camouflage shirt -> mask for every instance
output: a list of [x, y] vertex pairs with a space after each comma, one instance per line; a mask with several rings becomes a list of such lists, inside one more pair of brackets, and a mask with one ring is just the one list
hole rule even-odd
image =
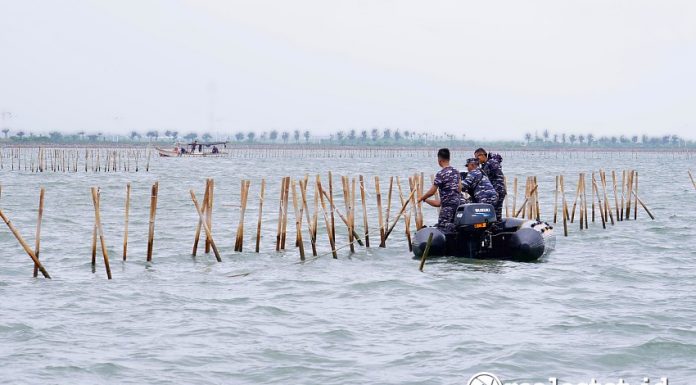
[[476, 203], [484, 203], [495, 204], [498, 200], [498, 194], [489, 180], [486, 176], [480, 169], [475, 169], [469, 172], [462, 183], [462, 189], [468, 193]]
[[488, 155], [488, 160], [481, 165], [481, 169], [488, 178], [500, 198], [503, 198], [506, 194], [505, 182], [501, 164], [503, 158], [498, 154], [494, 154], [492, 153]]
[[459, 189], [460, 179], [460, 175], [458, 170], [450, 166], [448, 166], [441, 169], [436, 175], [433, 183], [438, 187], [440, 196], [441, 206], [458, 206], [461, 202], [462, 195]]

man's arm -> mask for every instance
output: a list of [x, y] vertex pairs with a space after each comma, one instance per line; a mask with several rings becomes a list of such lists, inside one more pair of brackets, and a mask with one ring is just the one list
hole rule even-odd
[[433, 184], [430, 189], [421, 196], [420, 201], [424, 201], [432, 196], [437, 192], [437, 188], [439, 188], [434, 184]]

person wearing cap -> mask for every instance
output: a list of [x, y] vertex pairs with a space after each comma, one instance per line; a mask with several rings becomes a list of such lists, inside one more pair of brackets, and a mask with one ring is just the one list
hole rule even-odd
[[496, 191], [488, 178], [479, 168], [479, 161], [475, 158], [469, 158], [466, 164], [468, 172], [462, 183], [462, 191], [466, 191], [471, 198], [473, 203], [486, 203], [494, 206], [498, 200], [498, 195]]
[[479, 148], [474, 152], [474, 156], [478, 159], [481, 166], [481, 171], [487, 176], [498, 195], [498, 201], [494, 205], [498, 222], [502, 221], [502, 209], [504, 200], [506, 196], [506, 191], [505, 180], [501, 164], [503, 158], [498, 154], [490, 153], [489, 155], [483, 148]]
[[[456, 230], [453, 220], [458, 206], [462, 203], [463, 199], [460, 188], [460, 175], [458, 170], [450, 166], [450, 152], [448, 148], [443, 148], [438, 151], [437, 157], [438, 159], [438, 164], [441, 168], [436, 175], [433, 184], [428, 191], [424, 193], [420, 200], [434, 207], [440, 207], [440, 211], [438, 220], [437, 227], [444, 232], [453, 232]], [[429, 199], [439, 190], [440, 199]]]

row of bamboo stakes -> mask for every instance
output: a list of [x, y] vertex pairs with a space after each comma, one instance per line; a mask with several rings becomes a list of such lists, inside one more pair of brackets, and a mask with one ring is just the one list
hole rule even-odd
[[142, 162], [145, 161], [145, 171], [149, 171], [152, 152], [149, 148], [121, 148], [117, 149], [103, 148], [44, 148], [19, 147], [15, 148], [0, 148], [0, 170], [42, 172], [116, 172], [120, 171], [127, 172], [135, 172], [142, 171]]
[[[68, 172], [89, 171], [93, 172], [142, 171], [141, 160], [145, 161], [145, 171], [149, 171], [152, 148], [135, 146], [114, 148], [102, 147], [0, 147], [0, 169], [40, 172]], [[250, 159], [259, 158], [265, 159], [274, 158], [345, 158], [349, 159], [370, 158], [411, 158], [416, 157], [429, 158], [437, 148], [426, 146], [417, 147], [407, 146], [347, 146], [325, 145], [251, 145], [240, 143], [231, 143], [221, 156]], [[558, 159], [609, 159], [629, 157], [636, 160], [640, 156], [651, 155], [664, 157], [665, 151], [655, 150], [614, 150], [596, 149], [582, 150], [562, 149], [519, 149], [499, 152], [506, 159], [520, 159], [524, 158], [545, 159], [553, 158]], [[669, 149], [674, 159], [684, 157], [691, 159], [696, 151], [685, 149]], [[457, 147], [452, 150], [468, 153], [471, 149], [464, 147]]]
[[[379, 247], [386, 247], [387, 240], [398, 222], [403, 218], [405, 237], [411, 250], [411, 217], [416, 230], [424, 226], [422, 206], [420, 200], [425, 188], [423, 173], [417, 173], [409, 177], [407, 189], [403, 188], [400, 177], [389, 177], [385, 211], [379, 175], [374, 177], [374, 198], [376, 202], [378, 227], [370, 231], [367, 212], [367, 191], [364, 176], [353, 177], [341, 176], [342, 208], [335, 201], [333, 176], [330, 171], [325, 185], [319, 174], [311, 183], [308, 175], [297, 179], [283, 177], [281, 181], [275, 242], [275, 251], [286, 250], [288, 222], [294, 220], [295, 234], [294, 246], [298, 248], [301, 262], [306, 259], [302, 227], [306, 226], [313, 258], [321, 256], [317, 251], [319, 220], [322, 219], [330, 249], [333, 258], [338, 258], [338, 250], [349, 246], [351, 254], [355, 252], [355, 243], [370, 248], [370, 236], [379, 236]], [[568, 222], [574, 223], [577, 211], [581, 230], [588, 228], [589, 218], [594, 222], [598, 211], [604, 229], [607, 222], [630, 220], [631, 213], [636, 221], [639, 203], [653, 220], [653, 215], [638, 195], [638, 173], [634, 170], [622, 170], [620, 189], [617, 183], [617, 174], [612, 170], [612, 190], [609, 190], [607, 174], [602, 170], [591, 173], [589, 212], [587, 197], [587, 174], [580, 172], [572, 204], [566, 200], [564, 177], [560, 175], [555, 178], [553, 223], [557, 223], [560, 198], [564, 235], [568, 236]], [[201, 234], [205, 237], [203, 248], [205, 253], [213, 252], [217, 261], [221, 262], [222, 258], [213, 238], [214, 179], [207, 179], [201, 204], [192, 189], [190, 195], [199, 219], [195, 229], [192, 256], [196, 257]], [[517, 207], [518, 179], [514, 178], [512, 192], [512, 206], [510, 211], [510, 199], [506, 199], [505, 215], [541, 220], [537, 177], [529, 176], [524, 187], [524, 200]], [[1, 210], [0, 215], [34, 264], [34, 277], [40, 271], [46, 279], [51, 277], [40, 262], [40, 240], [45, 188], [40, 189], [38, 216], [33, 250]], [[107, 278], [112, 278], [105, 238], [101, 221], [100, 189], [93, 186], [90, 190], [94, 211], [94, 221], [92, 239], [92, 268], [96, 270], [97, 248], [101, 250]], [[244, 252], [245, 219], [251, 181], [242, 179], [240, 186], [239, 220], [236, 231], [234, 251]], [[155, 225], [159, 185], [157, 181], [151, 187], [146, 260], [151, 263], [153, 257]], [[255, 253], [260, 252], [266, 181], [261, 179], [255, 239]], [[122, 260], [127, 261], [131, 187], [128, 182], [126, 190]], [[338, 220], [346, 226], [347, 243], [339, 248], [336, 234]], [[358, 194], [362, 213], [362, 230], [356, 225], [356, 217]], [[393, 217], [392, 200], [398, 194], [400, 208]], [[314, 192], [313, 199], [308, 198], [310, 188]], [[689, 175], [696, 189], [696, 184], [689, 170]], [[610, 198], [613, 194], [613, 208]]]

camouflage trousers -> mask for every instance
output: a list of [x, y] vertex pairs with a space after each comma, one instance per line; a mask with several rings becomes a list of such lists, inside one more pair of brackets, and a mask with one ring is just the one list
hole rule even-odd
[[499, 198], [497, 202], [494, 205], [496, 216], [498, 222], [501, 222], [503, 218], [502, 215], [502, 211], [505, 198], [506, 194], [504, 193], [499, 193]]
[[454, 223], [454, 217], [458, 206], [454, 205], [447, 205], [445, 206], [441, 206], [437, 225], [436, 226], [437, 228], [446, 233], [451, 233], [456, 232], [456, 227]]

